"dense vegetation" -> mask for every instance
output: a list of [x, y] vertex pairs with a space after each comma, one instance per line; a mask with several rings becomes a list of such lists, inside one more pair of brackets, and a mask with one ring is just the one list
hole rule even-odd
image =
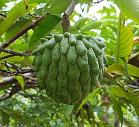
[[[19, 127], [25, 126], [26, 127], [79, 127], [117, 127], [122, 126], [135, 127], [139, 125], [138, 121], [139, 111], [139, 34], [139, 0], [80, 0], [1, 0], [0, 5], [0, 126]], [[37, 80], [36, 70], [33, 63], [34, 55], [31, 53], [43, 44], [57, 34], [62, 34], [67, 31], [76, 35], [77, 34], [96, 38], [106, 45], [105, 51], [108, 62], [103, 68], [104, 72], [103, 79], [99, 83], [94, 85], [94, 88], [88, 96], [85, 95], [83, 100], [73, 105], [58, 103], [48, 96], [49, 91], [40, 89], [37, 83], [40, 80]], [[63, 92], [54, 91], [55, 97], [61, 100], [60, 94], [55, 94], [61, 92], [61, 94], [65, 92], [65, 88]], [[78, 94], [76, 97], [76, 93], [72, 93], [78, 101]]]

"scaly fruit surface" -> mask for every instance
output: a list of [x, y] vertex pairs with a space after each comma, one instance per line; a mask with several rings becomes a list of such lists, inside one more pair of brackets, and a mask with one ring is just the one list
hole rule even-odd
[[93, 91], [94, 86], [103, 78], [104, 68], [107, 60], [105, 54], [104, 49], [105, 51], [105, 44], [98, 39], [94, 37], [86, 36], [88, 35], [76, 34], [71, 34], [66, 32], [65, 34], [56, 35], [52, 36], [49, 40], [47, 38], [46, 40], [43, 44], [36, 49], [34, 50], [33, 55], [35, 55], [34, 61], [33, 64], [35, 67], [36, 72], [38, 80], [38, 85], [40, 89], [45, 89], [47, 95], [53, 99], [57, 102], [68, 104], [76, 104], [82, 101], [89, 93]]

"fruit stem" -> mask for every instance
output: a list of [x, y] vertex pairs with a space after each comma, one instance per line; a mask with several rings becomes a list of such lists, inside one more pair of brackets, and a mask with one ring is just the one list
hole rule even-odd
[[71, 15], [73, 12], [75, 7], [79, 0], [72, 0], [71, 4], [69, 6], [65, 12], [67, 15]]
[[72, 0], [71, 4], [69, 6], [63, 15], [62, 24], [64, 34], [65, 32], [69, 32], [70, 30], [70, 22], [69, 17], [73, 12], [75, 7], [79, 0]]

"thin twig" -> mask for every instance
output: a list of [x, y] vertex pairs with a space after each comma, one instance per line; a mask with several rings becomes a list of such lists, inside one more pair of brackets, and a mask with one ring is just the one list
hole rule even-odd
[[[21, 70], [13, 71], [14, 72], [6, 71], [6, 70], [0, 70], [0, 74], [4, 75], [5, 77], [7, 75], [13, 76], [13, 75], [18, 75], [18, 74], [33, 73], [34, 71], [33, 69], [25, 69], [21, 71]], [[5, 75], [4, 74], [5, 74]]]
[[17, 56], [27, 56], [31, 55], [31, 53], [23, 52], [16, 52], [12, 50], [6, 49], [4, 49], [0, 47], [0, 52], [3, 52], [11, 54]]
[[22, 56], [20, 57], [25, 56], [30, 56], [31, 54], [32, 53], [24, 52], [16, 52], [8, 49], [4, 49], [0, 47], [0, 52], [10, 53], [9, 54], [11, 55], [4, 56], [0, 58], [0, 61], [11, 57], [18, 56]]
[[[7, 77], [3, 77], [3, 79], [4, 80], [0, 81], [0, 89], [3, 89], [7, 88], [12, 87], [13, 84], [19, 84], [19, 83], [15, 77], [15, 75], [13, 76]], [[26, 84], [25, 85], [26, 88], [26, 85], [31, 84], [37, 84], [37, 79], [31, 76], [34, 76], [30, 73], [24, 73], [26, 74], [21, 74], [22, 77], [23, 75]]]

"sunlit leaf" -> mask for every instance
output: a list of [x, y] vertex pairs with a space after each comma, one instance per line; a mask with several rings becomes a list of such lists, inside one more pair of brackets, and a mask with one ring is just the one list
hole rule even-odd
[[51, 7], [47, 9], [49, 13], [56, 14], [64, 13], [66, 9], [67, 9], [71, 2], [71, 0], [54, 0], [52, 1], [51, 2]]
[[96, 89], [85, 98], [79, 106], [77, 110], [78, 112], [84, 104], [89, 100], [91, 100], [95, 98], [96, 95], [97, 97], [97, 94], [101, 91], [102, 87], [100, 87]]
[[80, 29], [82, 32], [87, 31], [92, 29], [96, 29], [100, 28], [100, 26], [104, 25], [108, 25], [109, 26], [117, 23], [116, 22], [116, 21], [109, 19], [100, 19], [102, 20], [94, 21], [90, 22], [82, 26]]
[[0, 3], [0, 8], [7, 2], [11, 1], [9, 0], [1, 0]]
[[128, 70], [128, 74], [136, 77], [139, 77], [139, 68], [133, 65], [129, 64], [127, 66]]
[[122, 126], [123, 122], [123, 112], [122, 111], [120, 102], [116, 99], [114, 98], [112, 98], [113, 106], [114, 109], [117, 115], [119, 120], [120, 120]]
[[126, 27], [121, 27], [119, 31], [119, 35], [118, 38], [119, 36], [117, 44], [117, 50], [116, 54], [117, 58], [123, 57], [126, 58], [131, 54], [133, 43], [133, 36], [132, 29], [129, 27], [124, 26]]
[[112, 65], [108, 67], [107, 71], [110, 73], [119, 74], [117, 75], [122, 75], [124, 72], [124, 67], [123, 69], [122, 65], [118, 64], [112, 64]]
[[76, 22], [75, 22], [74, 26], [71, 27], [72, 31], [74, 31], [78, 30], [85, 25], [85, 22], [89, 19], [85, 18], [82, 18], [80, 19]]
[[27, 11], [23, 3], [24, 2], [19, 2], [21, 3], [18, 3], [9, 11], [7, 16], [4, 21], [0, 24], [0, 35], [1, 35], [9, 29], [10, 27], [15, 21], [17, 19], [23, 15], [27, 13], [33, 8], [37, 5], [35, 4], [29, 4]]
[[10, 117], [9, 113], [5, 112], [7, 111], [2, 111], [2, 121], [3, 125], [7, 125], [9, 122]]
[[31, 20], [26, 18], [22, 18], [20, 19], [13, 24], [6, 32], [5, 34], [5, 38], [7, 41], [13, 37], [19, 32], [25, 28], [25, 27], [31, 23]]
[[61, 21], [61, 17], [54, 15], [49, 15], [44, 18], [44, 19], [40, 21], [38, 25], [35, 29], [32, 36], [31, 37], [30, 41], [29, 42], [29, 50], [32, 50], [39, 42], [40, 38], [41, 38], [47, 34]]
[[127, 96], [123, 90], [118, 86], [111, 86], [109, 89], [112, 95], [119, 97], [121, 97], [126, 98]]
[[139, 5], [139, 1], [137, 0], [114, 0], [114, 1], [126, 16], [127, 16], [136, 22], [139, 23], [139, 7], [138, 9]]
[[24, 89], [25, 83], [23, 76], [15, 76], [16, 80], [18, 81], [22, 88], [23, 89]]

